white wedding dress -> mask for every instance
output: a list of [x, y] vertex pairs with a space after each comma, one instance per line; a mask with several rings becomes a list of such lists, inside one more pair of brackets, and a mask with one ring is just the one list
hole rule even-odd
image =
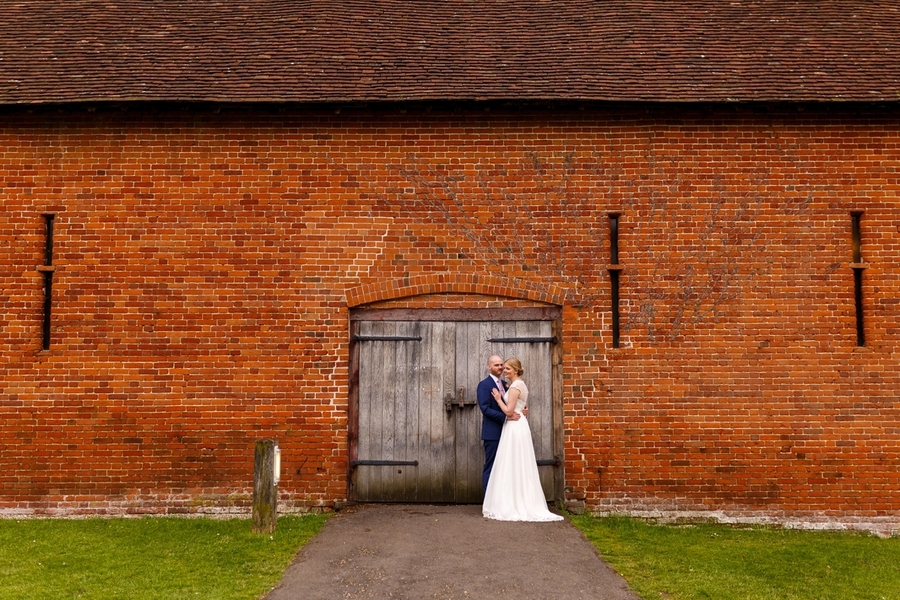
[[[483, 505], [483, 516], [491, 519], [507, 521], [552, 521], [563, 520], [562, 516], [550, 512], [540, 484], [539, 476], [530, 428], [526, 416], [514, 421], [508, 420], [504, 422], [496, 456], [488, 484]], [[528, 392], [523, 380], [516, 380], [511, 384], [510, 389], [517, 388], [520, 392], [516, 405], [516, 410], [520, 415], [527, 402]]]

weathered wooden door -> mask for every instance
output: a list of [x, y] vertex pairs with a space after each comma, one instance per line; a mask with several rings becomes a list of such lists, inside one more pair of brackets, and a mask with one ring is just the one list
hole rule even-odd
[[489, 321], [479, 320], [442, 320], [440, 311], [364, 311], [353, 322], [353, 336], [355, 409], [351, 417], [351, 459], [350, 498], [357, 501], [380, 502], [476, 503], [481, 501], [481, 473], [484, 455], [481, 439], [481, 414], [476, 401], [476, 386], [486, 375], [486, 357], [494, 353], [522, 359], [530, 395], [529, 418], [547, 499], [554, 499], [559, 466], [553, 407], [553, 349], [555, 340], [550, 320]]

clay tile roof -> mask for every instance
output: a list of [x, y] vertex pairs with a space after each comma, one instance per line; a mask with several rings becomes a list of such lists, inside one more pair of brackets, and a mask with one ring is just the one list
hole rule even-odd
[[600, 100], [623, 101], [897, 101], [900, 97], [900, 1], [856, 0], [83, 0], [0, 0], [0, 103], [62, 103], [88, 101], [172, 100], [246, 102], [329, 102], [429, 100]]

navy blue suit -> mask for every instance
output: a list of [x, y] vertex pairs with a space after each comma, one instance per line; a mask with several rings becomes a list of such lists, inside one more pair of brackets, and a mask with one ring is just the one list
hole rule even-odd
[[485, 461], [482, 478], [483, 491], [486, 491], [487, 485], [491, 472], [498, 447], [503, 425], [506, 419], [506, 415], [502, 411], [492, 395], [492, 389], [500, 389], [492, 377], [488, 376], [477, 385], [477, 399], [483, 415], [481, 438], [483, 442], [485, 451]]

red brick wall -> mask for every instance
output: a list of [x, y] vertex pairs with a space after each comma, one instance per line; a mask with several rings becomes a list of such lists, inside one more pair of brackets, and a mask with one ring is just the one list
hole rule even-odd
[[[0, 512], [54, 514], [93, 512], [246, 512], [252, 481], [252, 445], [259, 437], [276, 437], [283, 451], [282, 510], [324, 509], [347, 498], [348, 307], [370, 303], [433, 306], [544, 302], [563, 306], [566, 499], [591, 510], [900, 528], [900, 372], [898, 368], [900, 216], [900, 120], [878, 107], [689, 107], [671, 106], [538, 108], [421, 106], [334, 109], [128, 105], [121, 107], [7, 108], [0, 115], [0, 362]], [[52, 348], [40, 350], [44, 213], [55, 213]], [[620, 212], [621, 349], [610, 344], [609, 212]], [[853, 285], [851, 211], [865, 211], [861, 219], [866, 347], [857, 347]]]

